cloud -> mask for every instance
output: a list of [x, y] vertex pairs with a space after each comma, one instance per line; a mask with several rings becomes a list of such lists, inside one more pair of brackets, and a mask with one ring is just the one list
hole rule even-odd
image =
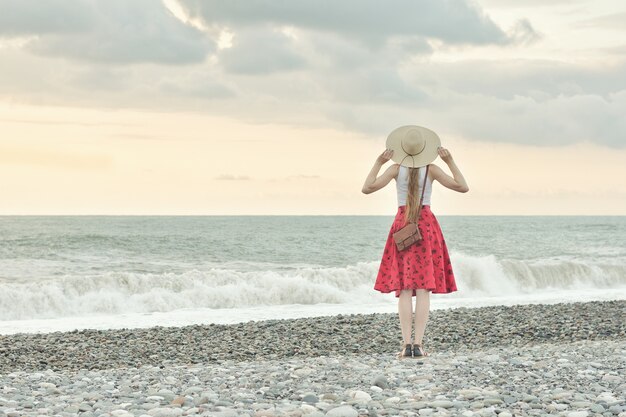
[[154, 0], [109, 0], [105, 1], [89, 0], [55, 0], [43, 2], [28, 0], [16, 2], [0, 0], [0, 37], [35, 35], [23, 46], [33, 53], [44, 56], [70, 58], [79, 61], [121, 64], [149, 62], [176, 65], [202, 62], [215, 47], [215, 42], [201, 31], [180, 21], [160, 1]]
[[218, 180], [236, 181], [243, 180], [249, 180], [252, 179], [248, 176], [243, 176], [239, 175], [237, 176], [230, 174], [222, 174], [218, 176], [213, 179]]
[[309, 30], [338, 33], [350, 38], [372, 44], [382, 44], [390, 38], [398, 36], [419, 36], [435, 38], [451, 43], [504, 43], [508, 41], [506, 33], [500, 28], [473, 3], [462, 0], [395, 0], [382, 3], [375, 0], [348, 0], [339, 2], [328, 0], [306, 0], [291, 2], [282, 2], [263, 0], [250, 0], [245, 3], [245, 7], [236, 2], [227, 2], [215, 0], [178, 0], [182, 7], [190, 17], [200, 19], [209, 27], [228, 27], [235, 31], [239, 28], [270, 25], [275, 26], [291, 26]]
[[0, 100], [18, 100], [24, 103], [70, 106], [82, 106], [104, 108], [125, 108], [167, 110], [204, 110], [206, 102], [218, 100], [229, 100], [238, 94], [236, 86], [221, 78], [210, 64], [187, 66], [158, 65], [126, 66], [113, 66], [100, 64], [82, 65], [70, 60], [51, 59], [31, 54], [19, 48], [0, 48], [0, 57], [3, 65], [0, 65]]
[[81, 33], [89, 30], [91, 26], [97, 19], [97, 14], [91, 2], [71, 0], [48, 0], [44, 1], [32, 0], [22, 0], [18, 1], [6, 0], [0, 0], [0, 37], [31, 35], [35, 34], [42, 35], [54, 33], [61, 34]]
[[536, 145], [562, 145], [580, 142], [589, 142], [616, 148], [625, 148], [626, 122], [623, 116], [626, 111], [626, 90], [610, 95], [606, 100], [596, 95], [558, 96], [539, 102], [530, 97], [517, 96], [511, 100], [503, 100], [493, 96], [467, 95], [451, 93], [430, 102], [428, 106], [405, 108], [377, 105], [355, 109], [337, 106], [336, 111], [328, 110], [327, 115], [342, 125], [345, 129], [361, 131], [369, 135], [384, 136], [396, 126], [410, 123], [425, 125], [438, 132], [445, 142], [445, 137], [452, 135], [482, 142], [503, 142]]
[[553, 0], [549, 1], [541, 0], [526, 0], [522, 1], [516, 0], [480, 0], [480, 3], [489, 8], [524, 8], [533, 7], [531, 8], [541, 7], [548, 8], [563, 5], [561, 4], [570, 5], [579, 4], [587, 2], [589, 0]]
[[505, 100], [511, 100], [518, 96], [529, 97], [539, 101], [561, 96], [570, 97], [578, 95], [598, 95], [607, 99], [609, 95], [626, 89], [626, 62], [614, 65], [607, 64], [602, 66], [582, 65], [575, 66], [568, 63], [555, 60], [540, 59], [483, 60], [466, 60], [462, 63], [429, 63], [413, 68], [407, 72], [408, 82], [414, 85], [423, 85], [426, 91], [432, 95], [443, 90], [466, 95], [492, 96]]
[[305, 67], [305, 58], [297, 52], [297, 47], [291, 39], [281, 32], [269, 28], [265, 30], [243, 30], [235, 33], [232, 41], [233, 45], [229, 48], [222, 49], [218, 55], [219, 62], [227, 72], [238, 74], [264, 74], [282, 71], [288, 71]]
[[314, 70], [344, 71], [351, 72], [358, 70], [362, 71], [371, 68], [394, 68], [398, 63], [405, 62], [414, 57], [425, 57], [431, 55], [434, 50], [428, 40], [418, 36], [414, 36], [389, 39], [384, 48], [378, 48], [358, 42], [335, 33], [325, 33], [321, 32], [313, 34], [297, 30], [292, 31], [297, 35], [297, 41], [294, 45], [300, 52], [308, 57], [309, 67]]
[[603, 48], [603, 50], [612, 55], [614, 55], [620, 58], [626, 56], [626, 44], [623, 44], [618, 46], [612, 47]]
[[585, 28], [594, 28], [599, 27], [605, 29], [611, 29], [626, 30], [626, 11], [624, 12], [607, 14], [605, 15], [583, 20], [579, 21], [576, 25], [577, 26]]
[[453, 119], [458, 131], [474, 138], [482, 138], [486, 141], [511, 142], [536, 145], [561, 145], [579, 142], [593, 142], [616, 148], [626, 147], [624, 136], [626, 125], [623, 115], [626, 110], [626, 91], [611, 95], [607, 101], [596, 95], [579, 95], [572, 97], [558, 96], [541, 103], [527, 97], [518, 97], [507, 103], [491, 99], [479, 100], [475, 103], [492, 112], [493, 118], [489, 120], [483, 116], [477, 121], [477, 110], [468, 108], [464, 113], [458, 110], [453, 112]]
[[[232, 89], [224, 84], [209, 77], [203, 77], [201, 76], [197, 77], [182, 77], [185, 79], [168, 78], [159, 82], [158, 89], [165, 96], [170, 96], [206, 99], [221, 99], [232, 98], [236, 96], [236, 92]], [[200, 81], [196, 83], [191, 80], [193, 79]]]
[[535, 30], [531, 23], [528, 19], [519, 19], [512, 28], [509, 32], [509, 37], [514, 43], [526, 45], [531, 44], [540, 40], [543, 36]]
[[428, 96], [420, 86], [409, 83], [397, 73], [396, 69], [382, 67], [384, 68], [368, 68], [350, 73], [337, 74], [333, 77], [318, 80], [319, 85], [324, 85], [327, 92], [332, 94], [333, 102], [358, 103], [387, 103], [399, 105], [406, 104], [414, 105], [426, 103]]
[[[527, 55], [524, 48], [541, 38], [528, 19], [521, 19], [505, 31], [474, 3], [457, 0], [394, 1], [390, 3], [345, 1], [331, 4], [327, 14], [325, 4], [306, 0], [294, 2], [251, 0], [243, 8], [236, 2], [180, 0], [185, 18], [177, 19], [160, 1], [140, 0], [136, 2], [79, 0], [39, 2], [25, 0], [12, 9], [6, 0], [0, 0], [0, 33], [0, 99], [42, 104], [186, 111], [190, 110], [256, 123], [277, 123], [302, 127], [319, 127], [358, 131], [372, 137], [390, 132], [394, 125], [419, 122], [443, 132], [481, 141], [557, 144], [590, 141], [613, 147], [625, 147], [626, 127], [622, 120], [625, 113], [626, 69], [620, 46], [608, 51], [594, 50], [593, 58], [616, 54], [595, 67], [592, 61], [556, 55], [553, 59], [517, 59], [524, 56], [546, 56], [540, 42]], [[217, 47], [212, 37], [221, 31], [232, 33], [232, 40]], [[19, 42], [2, 42], [17, 35], [25, 39]], [[242, 179], [225, 173], [223, 180]]]

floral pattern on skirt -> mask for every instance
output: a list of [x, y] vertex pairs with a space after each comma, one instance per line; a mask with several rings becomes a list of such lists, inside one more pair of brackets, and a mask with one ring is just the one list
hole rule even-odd
[[415, 289], [426, 289], [434, 293], [450, 293], [457, 290], [454, 274], [446, 245], [439, 223], [427, 204], [422, 206], [418, 227], [422, 236], [422, 240], [413, 244], [402, 251], [398, 251], [397, 247], [393, 238], [393, 234], [405, 225], [404, 218], [406, 205], [398, 206], [397, 214], [391, 226], [384, 250], [375, 284], [374, 289], [384, 293], [395, 291], [395, 296], [399, 298], [400, 290], [413, 289], [412, 296], [416, 295]]

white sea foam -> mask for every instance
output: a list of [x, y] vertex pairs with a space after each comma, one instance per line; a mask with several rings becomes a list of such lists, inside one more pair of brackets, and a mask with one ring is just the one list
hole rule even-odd
[[[114, 315], [168, 312], [183, 310], [212, 310], [262, 308], [297, 305], [312, 306], [336, 306], [341, 310], [352, 306], [375, 305], [387, 306], [394, 294], [382, 294], [372, 290], [380, 262], [375, 261], [340, 267], [315, 268], [303, 267], [288, 271], [259, 270], [255, 271], [241, 271], [215, 268], [174, 273], [157, 274], [124, 272], [113, 272], [90, 276], [67, 276], [35, 282], [0, 282], [0, 321], [11, 321], [104, 315]], [[454, 300], [451, 305], [463, 305], [462, 300], [489, 299], [496, 304], [508, 296], [531, 300], [546, 292], [574, 292], [579, 295], [587, 291], [617, 290], [626, 288], [626, 266], [621, 264], [593, 264], [571, 260], [544, 260], [540, 261], [500, 260], [493, 256], [476, 257], [461, 253], [453, 253], [452, 258], [459, 291], [445, 296]]]
[[[69, 331], [79, 329], [104, 329], [141, 328], [159, 326], [180, 326], [211, 323], [228, 324], [251, 321], [327, 316], [345, 314], [397, 313], [397, 298], [388, 295], [383, 302], [355, 304], [320, 304], [310, 305], [298, 304], [212, 309], [207, 308], [183, 309], [166, 312], [142, 313], [130, 313], [111, 315], [92, 315], [45, 319], [33, 319], [0, 321], [0, 334], [31, 333], [42, 333], [58, 331]], [[551, 304], [565, 302], [575, 302], [617, 300], [626, 299], [626, 288], [610, 290], [570, 290], [541, 292], [531, 295], [505, 295], [498, 297], [453, 297], [443, 294], [433, 294], [430, 308], [434, 310], [461, 307], [478, 307], [498, 305], [537, 304]]]

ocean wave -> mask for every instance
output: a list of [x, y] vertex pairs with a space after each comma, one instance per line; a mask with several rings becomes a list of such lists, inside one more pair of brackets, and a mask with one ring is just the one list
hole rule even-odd
[[[67, 276], [35, 282], [0, 282], [0, 320], [14, 320], [81, 316], [88, 315], [164, 312], [185, 309], [212, 308], [239, 308], [268, 305], [310, 304], [352, 304], [381, 302], [394, 296], [372, 290], [380, 262], [376, 261], [341, 267], [304, 267], [289, 271], [260, 270], [248, 271], [220, 268], [160, 274], [124, 272], [112, 272], [89, 276]], [[626, 264], [592, 264], [588, 262], [569, 260], [552, 260], [530, 261], [499, 259], [492, 255], [480, 257], [456, 252], [451, 255], [459, 291], [445, 297], [504, 296], [532, 294], [538, 291], [555, 290], [614, 288], [626, 286]]]

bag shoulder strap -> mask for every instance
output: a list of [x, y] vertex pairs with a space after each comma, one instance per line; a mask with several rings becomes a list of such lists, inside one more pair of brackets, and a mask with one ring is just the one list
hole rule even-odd
[[421, 212], [423, 199], [426, 186], [428, 179], [428, 175], [429, 165], [427, 165], [422, 190], [418, 207], [418, 211], [416, 216], [418, 221], [414, 223], [420, 222], [419, 221], [420, 216], [419, 218]]

